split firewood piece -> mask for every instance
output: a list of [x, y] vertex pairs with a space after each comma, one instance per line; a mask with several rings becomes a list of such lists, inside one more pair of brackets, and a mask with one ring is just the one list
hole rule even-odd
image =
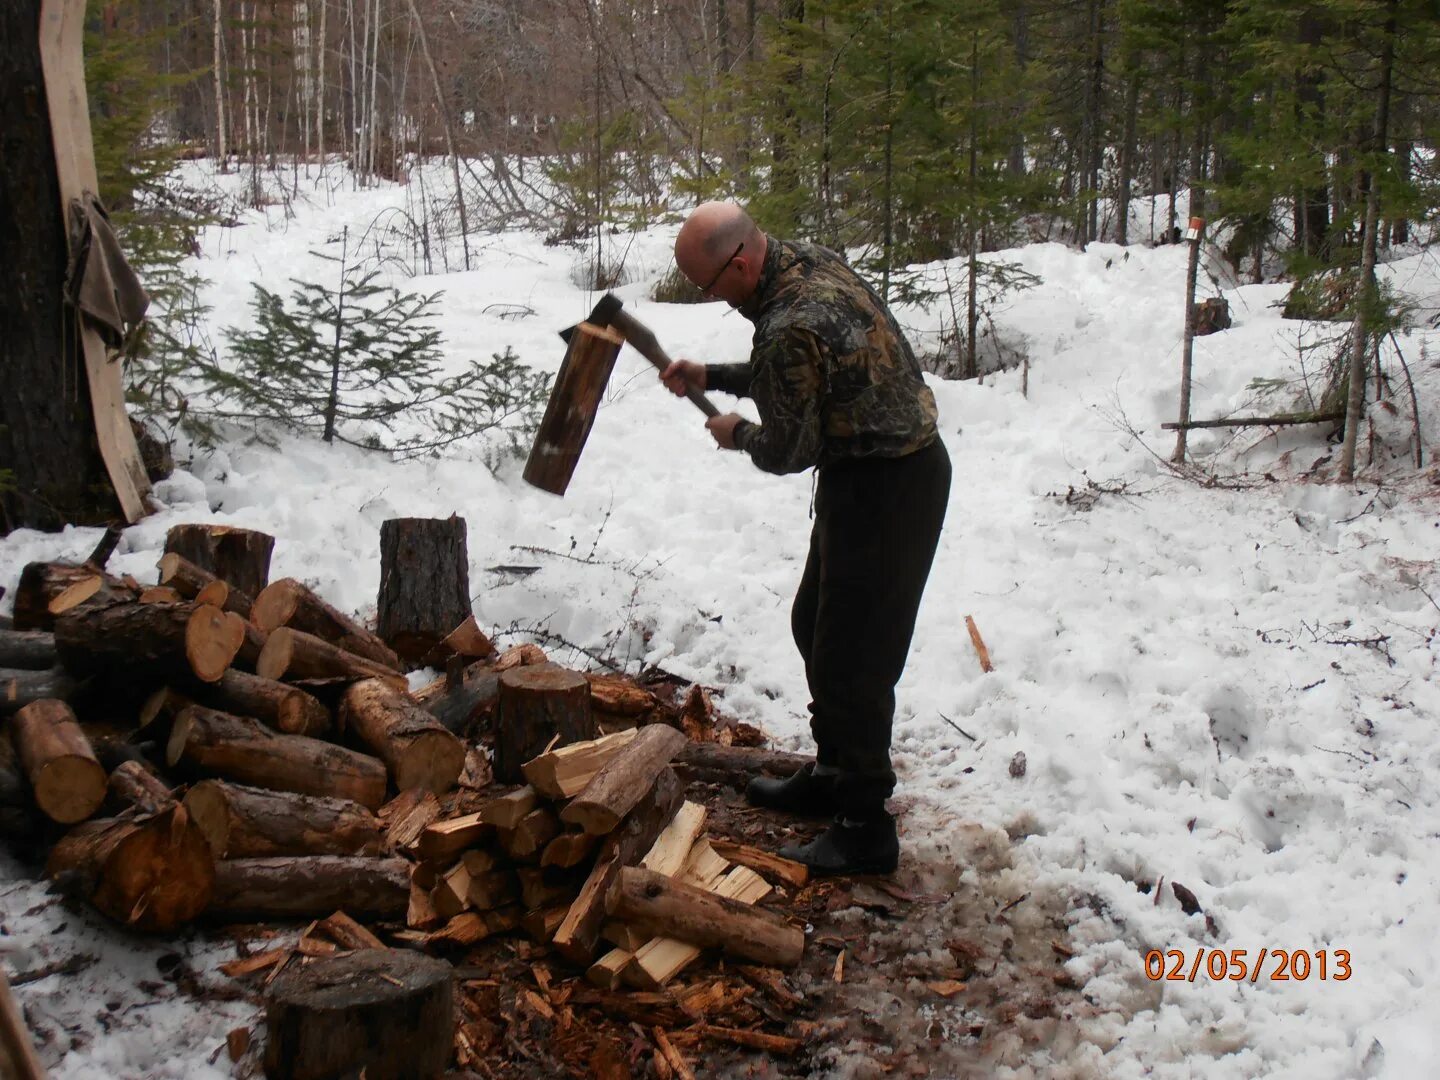
[[373, 949], [386, 949], [387, 947], [378, 937], [357, 922], [342, 910], [338, 910], [329, 916], [318, 921], [317, 928], [329, 935], [341, 947], [350, 950]]
[[438, 1077], [447, 1070], [453, 1053], [456, 1022], [452, 968], [448, 963], [410, 950], [366, 950], [318, 960], [285, 972], [275, 981], [266, 1006], [267, 1039], [263, 1072], [273, 1080], [312, 1080], [319, 1077], [366, 1076], [373, 1078]]
[[207, 913], [217, 919], [257, 918], [262, 919], [317, 918], [339, 908], [360, 916], [384, 918], [404, 915], [409, 902], [409, 863], [400, 858], [375, 858], [363, 856], [307, 855], [227, 860], [215, 863], [215, 892]]
[[53, 633], [42, 631], [19, 631], [0, 629], [0, 668], [42, 671], [55, 667], [58, 661]]
[[783, 1007], [792, 1010], [802, 1007], [805, 1003], [805, 999], [790, 988], [782, 973], [772, 968], [747, 965], [736, 965], [738, 971], [753, 984], [763, 989]]
[[967, 630], [981, 667], [982, 673], [989, 673], [993, 671], [993, 665], [991, 661], [988, 649], [972, 616], [966, 614], [965, 619]]
[[396, 670], [346, 650], [310, 634], [286, 626], [269, 633], [255, 663], [256, 674], [273, 679], [357, 679], [378, 678], [386, 680], [400, 689], [406, 689], [406, 678]]
[[680, 708], [679, 727], [691, 741], [708, 743], [716, 741], [714, 708], [708, 691], [696, 683], [689, 688]]
[[636, 717], [645, 715], [657, 706], [658, 700], [653, 692], [636, 684], [627, 676], [591, 673], [585, 675], [590, 687], [592, 706], [599, 711], [620, 716]]
[[[659, 935], [699, 947], [715, 946], [738, 958], [777, 966], [794, 967], [802, 957], [805, 933], [771, 911], [756, 908], [738, 898], [732, 899], [720, 893], [711, 893], [638, 867], [622, 867], [607, 902], [610, 916], [634, 923]], [[727, 881], [746, 877], [748, 888], [733, 888], [742, 897], [763, 886], [769, 888], [754, 872], [740, 866], [727, 875]], [[636, 966], [653, 976], [665, 973], [646, 969], [646, 945], [636, 955]]]
[[53, 820], [66, 825], [81, 822], [92, 816], [104, 802], [108, 779], [74, 714], [65, 702], [53, 699], [42, 699], [25, 706], [16, 713], [11, 724], [17, 755], [32, 788], [36, 805]]
[[570, 905], [563, 904], [527, 913], [523, 918], [522, 926], [526, 934], [534, 941], [541, 944], [549, 944], [568, 913]]
[[542, 851], [561, 831], [561, 824], [550, 807], [537, 807], [519, 821], [513, 829], [500, 829], [499, 834], [500, 844], [512, 858], [523, 861], [533, 859], [538, 862]]
[[[625, 969], [625, 979], [628, 984], [644, 989], [659, 990], [700, 956], [702, 950], [697, 944], [672, 937], [658, 936], [636, 949], [634, 959]], [[744, 904], [753, 904], [769, 893], [771, 887], [748, 867], [736, 867], [709, 883], [685, 882], [703, 891]]]
[[22, 669], [0, 669], [0, 716], [10, 715], [35, 702], [46, 699], [73, 701], [87, 688], [89, 681], [78, 679], [63, 668], [58, 667], [42, 671]]
[[692, 848], [704, 831], [708, 811], [703, 805], [685, 801], [640, 864], [644, 868], [666, 876], [676, 876], [686, 867]]
[[520, 885], [516, 871], [509, 869], [496, 869], [477, 874], [469, 874], [466, 898], [469, 906], [479, 911], [487, 911], [503, 907], [516, 901], [520, 896]]
[[724, 1027], [701, 1022], [686, 1030], [697, 1035], [770, 1054], [792, 1055], [800, 1051], [804, 1044], [802, 1040], [794, 1037], [774, 1035], [765, 1032]]
[[332, 726], [331, 713], [318, 699], [303, 690], [275, 680], [232, 669], [224, 672], [220, 679], [196, 691], [201, 703], [234, 714], [252, 717], [283, 733], [319, 737], [326, 735]]
[[687, 740], [682, 733], [665, 725], [656, 724], [642, 728], [632, 740], [594, 775], [583, 791], [564, 807], [560, 814], [561, 820], [597, 835], [611, 832], [639, 801]]
[[[176, 590], [167, 586], [160, 585], [147, 587], [141, 591], [138, 597], [139, 602], [148, 604], [163, 603], [179, 603], [186, 599]], [[207, 597], [202, 603], [211, 603]]]
[[202, 569], [209, 572], [251, 597], [256, 596], [268, 584], [270, 561], [275, 538], [259, 531], [202, 523], [175, 525], [168, 531], [164, 550], [166, 554], [175, 553]]
[[214, 863], [208, 845], [182, 805], [177, 804], [151, 817], [104, 819], [87, 822], [71, 830], [51, 850], [46, 871], [48, 877], [88, 900], [101, 912], [120, 923], [145, 931], [168, 931], [194, 918], [210, 903], [215, 879]]
[[383, 763], [372, 757], [308, 737], [279, 734], [256, 721], [192, 705], [176, 716], [167, 747], [167, 764], [172, 767], [181, 764], [237, 782], [277, 790], [350, 799], [373, 811], [384, 802], [387, 777]]
[[269, 633], [285, 627], [312, 635], [393, 671], [399, 671], [403, 665], [396, 653], [375, 634], [319, 597], [307, 586], [292, 577], [273, 582], [254, 598], [250, 619], [259, 629]]
[[601, 934], [604, 939], [621, 950], [632, 953], [649, 941], [652, 936], [628, 924], [614, 920], [607, 920], [602, 926]]
[[502, 673], [515, 667], [541, 665], [549, 662], [547, 655], [541, 647], [532, 643], [523, 643], [505, 650], [496, 660], [494, 666], [497, 673]]
[[381, 574], [377, 605], [377, 634], [405, 661], [417, 667], [449, 633], [471, 616], [466, 519], [453, 514], [448, 518], [400, 518], [383, 521], [380, 530]]
[[730, 869], [728, 861], [716, 853], [709, 838], [702, 837], [693, 845], [686, 864], [679, 877], [688, 884], [713, 891]]
[[156, 814], [169, 808], [177, 802], [174, 793], [152, 772], [138, 761], [127, 761], [122, 763], [111, 772], [108, 782], [109, 791], [119, 801], [134, 807], [143, 814]]
[[396, 850], [408, 848], [415, 844], [425, 829], [438, 818], [441, 808], [439, 801], [433, 793], [420, 788], [411, 788], [405, 790], [380, 809], [379, 816], [384, 824], [387, 840]]
[[185, 805], [209, 843], [216, 859], [229, 859], [297, 855], [380, 855], [387, 849], [377, 817], [362, 805], [351, 800], [263, 789], [209, 779], [193, 785], [184, 798]]
[[619, 990], [622, 986], [622, 973], [631, 960], [634, 953], [621, 947], [616, 947], [605, 953], [586, 969], [586, 979], [597, 987], [608, 990]]
[[531, 787], [525, 786], [490, 800], [483, 804], [479, 813], [483, 820], [499, 829], [514, 829], [530, 813], [538, 806], [537, 792]]
[[252, 610], [253, 600], [248, 593], [199, 566], [177, 553], [172, 552], [162, 556], [158, 564], [160, 584], [172, 588], [184, 598], [209, 603], [248, 619]]
[[441, 795], [454, 786], [465, 763], [465, 745], [402, 691], [380, 680], [372, 679], [358, 682], [348, 688], [342, 698], [339, 713], [342, 726], [351, 731], [387, 764], [397, 787], [402, 790], [417, 786]]
[[431, 887], [425, 887], [412, 876], [406, 915], [406, 927], [416, 930], [428, 930], [439, 924], [442, 920], [431, 899]]
[[716, 838], [710, 841], [717, 854], [730, 861], [749, 867], [767, 878], [783, 882], [795, 888], [801, 888], [809, 882], [809, 869], [804, 864], [746, 845]]
[[525, 778], [535, 789], [548, 798], [557, 801], [571, 798], [583, 791], [595, 773], [634, 739], [638, 729], [628, 729], [594, 739], [573, 743], [545, 752], [525, 763], [522, 768]]
[[0, 1073], [13, 1080], [46, 1080], [46, 1072], [37, 1055], [23, 1014], [11, 994], [9, 981], [4, 971], [0, 968]]
[[552, 943], [561, 954], [575, 964], [588, 966], [594, 957], [601, 927], [606, 917], [606, 896], [621, 870], [639, 860], [651, 847], [683, 800], [680, 781], [672, 770], [664, 769], [620, 825], [606, 837], [591, 871], [561, 926], [557, 930]]
[[598, 733], [590, 707], [588, 684], [581, 674], [549, 663], [512, 668], [500, 674], [495, 731], [494, 771], [497, 779], [506, 783], [522, 783], [524, 763], [555, 746], [595, 738]]
[[570, 868], [581, 864], [593, 853], [600, 841], [599, 837], [582, 832], [564, 832], [555, 837], [545, 846], [540, 863], [542, 867]]
[[675, 763], [677, 770], [688, 779], [720, 783], [743, 789], [751, 777], [762, 773], [779, 777], [789, 777], [805, 765], [814, 761], [813, 757], [785, 752], [746, 747], [724, 746], [717, 743], [690, 742], [680, 750]]
[[446, 820], [435, 821], [425, 827], [419, 836], [416, 846], [417, 853], [421, 859], [433, 862], [442, 862], [457, 858], [464, 851], [481, 843], [495, 833], [495, 826], [485, 818], [482, 811]]
[[472, 876], [469, 869], [463, 860], [458, 862], [444, 874], [431, 891], [430, 900], [432, 907], [441, 918], [450, 919], [463, 912], [472, 905], [469, 898]]
[[521, 906], [527, 911], [551, 906], [575, 899], [582, 881], [571, 876], [552, 880], [549, 874], [536, 867], [521, 867], [514, 871], [519, 884]]

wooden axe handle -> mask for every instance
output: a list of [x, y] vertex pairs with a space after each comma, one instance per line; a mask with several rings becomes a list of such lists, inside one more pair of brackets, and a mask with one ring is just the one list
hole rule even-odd
[[[611, 325], [623, 334], [627, 341], [658, 370], [663, 372], [673, 362], [651, 331], [622, 308], [611, 317]], [[686, 396], [692, 403], [709, 417], [719, 416], [720, 412], [708, 399], [702, 391], [687, 385]]]

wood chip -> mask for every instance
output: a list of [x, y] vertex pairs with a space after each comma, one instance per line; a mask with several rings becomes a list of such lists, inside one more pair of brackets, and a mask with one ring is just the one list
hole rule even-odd
[[251, 1030], [247, 1025], [230, 1030], [227, 1036], [226, 1043], [228, 1054], [232, 1063], [238, 1063], [247, 1051], [251, 1041]]
[[844, 966], [847, 951], [843, 948], [837, 955], [833, 972], [833, 981], [837, 983], [843, 982]]
[[219, 971], [231, 977], [238, 978], [264, 970], [281, 962], [293, 952], [293, 945], [275, 949], [232, 960], [220, 965]]
[[926, 983], [927, 987], [937, 994], [947, 999], [965, 990], [968, 986], [965, 982], [954, 980], [941, 980]]
[[681, 1080], [695, 1080], [694, 1074], [679, 1052], [673, 1045], [662, 1028], [657, 1026], [651, 1030], [660, 1055], [672, 1071], [673, 1075]]

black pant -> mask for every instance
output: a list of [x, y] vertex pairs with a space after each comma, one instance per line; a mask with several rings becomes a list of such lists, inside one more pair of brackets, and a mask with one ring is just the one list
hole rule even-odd
[[894, 688], [904, 668], [919, 606], [945, 515], [951, 476], [949, 455], [938, 438], [930, 445], [905, 457], [860, 459], [823, 466], [819, 475], [809, 556], [792, 609], [792, 633], [805, 663], [818, 764], [839, 768], [839, 800], [847, 816], [863, 819], [883, 813], [883, 804], [896, 784], [889, 753], [895, 704]]

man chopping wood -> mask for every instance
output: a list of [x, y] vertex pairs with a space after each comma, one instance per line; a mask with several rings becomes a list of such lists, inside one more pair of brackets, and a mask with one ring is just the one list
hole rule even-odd
[[744, 451], [759, 469], [776, 475], [817, 469], [810, 551], [792, 609], [792, 632], [805, 666], [817, 761], [784, 781], [755, 776], [746, 790], [751, 804], [835, 820], [810, 844], [789, 846], [780, 852], [822, 874], [890, 873], [898, 863], [896, 824], [884, 805], [896, 782], [889, 758], [895, 695], [944, 518], [950, 485], [951, 463], [936, 430], [936, 405], [912, 350], [883, 301], [837, 254], [819, 246], [768, 237], [738, 205], [711, 201], [698, 207], [685, 222], [674, 245], [678, 269], [707, 296], [723, 299], [754, 324], [751, 358], [746, 363], [715, 366], [679, 359], [660, 374], [668, 389], [681, 396], [688, 386], [752, 397], [762, 420], [758, 425], [732, 412], [705, 422], [720, 448]]

